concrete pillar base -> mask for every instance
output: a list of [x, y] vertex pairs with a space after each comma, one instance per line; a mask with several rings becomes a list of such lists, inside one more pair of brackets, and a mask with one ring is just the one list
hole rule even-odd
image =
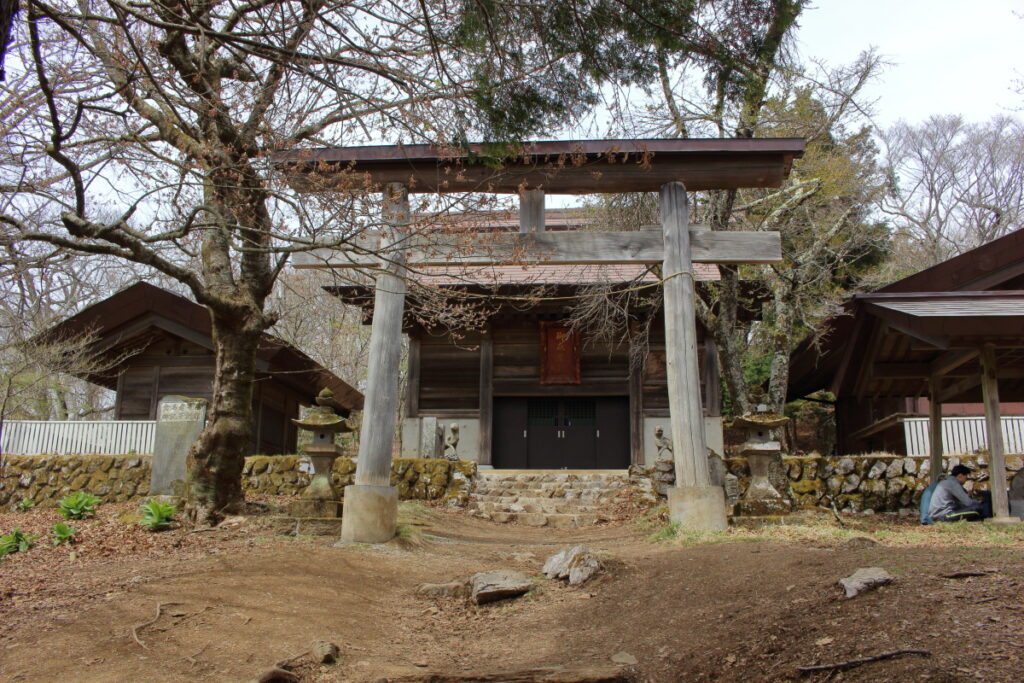
[[1024, 520], [1017, 517], [1011, 516], [1009, 517], [995, 517], [984, 520], [986, 524], [997, 526], [1015, 526], [1024, 524]]
[[718, 531], [727, 529], [728, 525], [723, 487], [677, 487], [669, 488], [667, 494], [670, 521], [679, 523], [683, 529], [708, 530]]
[[350, 485], [345, 487], [343, 505], [342, 529], [341, 536], [343, 541], [362, 543], [384, 543], [395, 537], [397, 529], [398, 497], [398, 489], [390, 486]]

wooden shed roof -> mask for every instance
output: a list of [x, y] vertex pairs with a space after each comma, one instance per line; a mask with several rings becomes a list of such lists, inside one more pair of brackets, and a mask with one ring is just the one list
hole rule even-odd
[[291, 184], [303, 191], [334, 189], [371, 191], [391, 182], [406, 183], [412, 192], [444, 193], [457, 192], [516, 193], [524, 189], [541, 189], [552, 194], [622, 193], [656, 191], [667, 182], [680, 181], [693, 191], [755, 187], [778, 187], [790, 171], [793, 159], [803, 156], [806, 141], [795, 138], [745, 139], [715, 139], [585, 140], [525, 142], [512, 148], [473, 143], [464, 148], [445, 148], [432, 145], [394, 145], [306, 149], [277, 152], [271, 159], [278, 167], [292, 171]]
[[[112, 351], [156, 329], [213, 350], [211, 322], [206, 308], [182, 296], [144, 282], [139, 282], [122, 290], [52, 327], [44, 335], [49, 338], [72, 338], [90, 334], [96, 338], [95, 351], [101, 353]], [[333, 391], [336, 399], [348, 409], [361, 409], [363, 401], [362, 394], [290, 344], [264, 332], [257, 354], [257, 371], [267, 374], [309, 398], [310, 404], [319, 389], [326, 386]], [[116, 388], [116, 368], [111, 379], [110, 375], [82, 377], [111, 389]]]
[[829, 321], [829, 330], [817, 348], [810, 341], [800, 345], [791, 358], [790, 398], [798, 398], [825, 388], [840, 396], [914, 396], [925, 393], [928, 375], [939, 374], [953, 381], [943, 401], [970, 402], [979, 400], [977, 349], [986, 342], [997, 346], [1001, 399], [1017, 401], [1024, 397], [1024, 253], [1024, 230], [1018, 231], [882, 288], [878, 292], [854, 296], [844, 304], [842, 313]]

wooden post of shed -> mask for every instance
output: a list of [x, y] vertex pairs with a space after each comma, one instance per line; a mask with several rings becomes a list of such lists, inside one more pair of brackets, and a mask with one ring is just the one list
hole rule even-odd
[[[391, 249], [391, 256], [376, 276], [374, 306], [369, 353], [367, 387], [354, 485], [345, 487], [342, 529], [342, 539], [351, 542], [374, 543], [386, 542], [395, 536], [397, 525], [398, 491], [390, 483], [393, 438], [398, 404], [398, 387], [403, 313], [406, 287], [405, 278], [404, 251]], [[404, 184], [390, 182], [384, 190], [384, 221], [388, 227], [381, 236], [381, 250], [400, 243], [405, 239], [409, 220], [408, 188]]]
[[985, 411], [985, 418], [989, 448], [989, 483], [992, 499], [994, 521], [1002, 523], [1021, 523], [1019, 519], [1010, 517], [1007, 490], [1004, 445], [1001, 422], [1001, 415], [994, 344], [985, 344], [981, 353], [982, 392]]
[[933, 374], [929, 378], [929, 431], [930, 435], [929, 450], [930, 472], [930, 483], [936, 483], [943, 471], [942, 459], [943, 455], [943, 436], [941, 398], [941, 376]]
[[677, 485], [668, 491], [669, 517], [685, 528], [720, 530], [727, 528], [724, 488], [711, 486], [700, 392], [693, 277], [686, 189], [681, 182], [671, 182], [661, 186], [660, 205], [664, 244], [664, 258], [662, 267], [668, 393]]

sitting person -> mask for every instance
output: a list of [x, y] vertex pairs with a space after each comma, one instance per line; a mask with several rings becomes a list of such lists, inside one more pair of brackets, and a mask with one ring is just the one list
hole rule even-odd
[[970, 496], [963, 487], [971, 470], [963, 465], [957, 465], [952, 469], [951, 476], [939, 481], [933, 492], [928, 509], [929, 516], [932, 522], [977, 521], [992, 517], [991, 496], [986, 492], [982, 493], [983, 501], [977, 501]]

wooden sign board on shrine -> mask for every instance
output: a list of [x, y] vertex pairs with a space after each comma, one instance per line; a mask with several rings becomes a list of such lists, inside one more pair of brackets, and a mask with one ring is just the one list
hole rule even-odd
[[[693, 263], [772, 263], [781, 261], [780, 235], [772, 232], [712, 232], [689, 225], [687, 191], [779, 186], [805, 147], [802, 139], [622, 140], [525, 143], [514, 156], [480, 162], [487, 149], [442, 150], [426, 145], [305, 150], [279, 154], [274, 161], [291, 172], [294, 186], [305, 191], [381, 188], [384, 194], [384, 215], [388, 228], [376, 250], [317, 250], [296, 256], [295, 266], [317, 268], [377, 267], [368, 379], [355, 485], [346, 488], [343, 540], [383, 543], [394, 535], [398, 496], [390, 484], [390, 462], [398, 399], [398, 383], [406, 266], [454, 265], [458, 267], [500, 264], [662, 264], [668, 391], [677, 485], [669, 495], [670, 516], [686, 528], [722, 529], [726, 523], [723, 490], [710, 484], [698, 372]], [[511, 193], [520, 195], [520, 233], [422, 236], [410, 241], [408, 192], [444, 193], [461, 192]], [[662, 232], [544, 233], [544, 193], [573, 194], [659, 192]]]

